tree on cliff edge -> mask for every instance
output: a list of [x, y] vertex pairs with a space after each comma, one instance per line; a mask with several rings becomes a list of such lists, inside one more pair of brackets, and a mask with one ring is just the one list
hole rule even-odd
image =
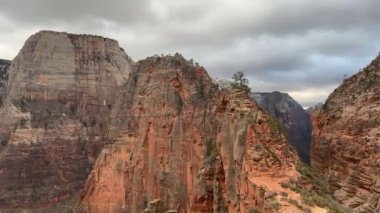
[[247, 78], [244, 77], [244, 75], [243, 71], [238, 71], [238, 72], [233, 74], [232, 80], [233, 80], [231, 84], [232, 88], [242, 89], [243, 90], [248, 93], [252, 92], [251, 91], [250, 87], [248, 86], [249, 82]]

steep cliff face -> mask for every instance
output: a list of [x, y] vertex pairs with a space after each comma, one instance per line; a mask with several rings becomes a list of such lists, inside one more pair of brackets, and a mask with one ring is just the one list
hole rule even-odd
[[299, 194], [280, 186], [290, 182], [295, 183], [300, 176], [296, 169], [298, 158], [290, 149], [280, 127], [271, 123], [271, 118], [244, 92], [237, 89], [230, 91], [219, 91], [213, 83], [204, 68], [195, 65], [178, 54], [164, 57], [151, 57], [135, 63], [125, 54], [116, 41], [97, 36], [79, 35], [42, 31], [30, 37], [10, 66], [4, 103], [0, 111], [0, 212], [24, 211], [39, 212], [166, 212], [298, 212], [311, 208], [293, 201], [301, 199]]
[[[280, 181], [287, 181], [291, 177], [296, 179], [298, 174], [294, 168], [298, 157], [288, 149], [285, 139], [278, 128], [270, 129], [267, 115], [256, 107], [255, 103], [243, 92], [238, 90], [218, 92], [204, 69], [193, 65], [177, 54], [173, 57], [154, 57], [139, 62], [136, 89], [128, 121], [134, 127], [120, 135], [117, 143], [107, 146], [100, 155], [87, 181], [85, 188], [77, 205], [75, 211], [80, 212], [141, 212], [145, 210], [149, 212], [161, 212], [168, 210], [183, 212], [248, 212], [251, 208], [273, 210], [269, 201], [265, 201], [265, 184], [276, 183], [279, 187]], [[276, 190], [269, 186], [268, 190]]]
[[292, 146], [294, 146], [301, 159], [306, 163], [310, 163], [310, 157], [311, 131], [311, 119], [309, 114], [304, 110], [300, 104], [295, 101], [292, 97], [285, 93], [275, 92], [270, 93], [255, 93], [252, 95], [256, 102], [267, 112], [278, 120], [284, 128], [287, 134], [289, 142]]
[[2, 101], [4, 96], [6, 83], [7, 75], [8, 72], [7, 71], [9, 66], [11, 62], [11, 61], [0, 59], [0, 106], [2, 105]]
[[329, 97], [324, 105], [313, 112], [313, 127], [311, 161], [312, 167], [326, 179], [330, 182], [331, 190], [336, 198], [348, 207], [354, 209], [354, 212], [380, 212], [380, 205], [379, 201], [380, 195], [380, 89], [380, 55], [373, 62], [362, 71], [343, 82]]
[[125, 80], [133, 69], [133, 64], [125, 53], [121, 50], [116, 41], [95, 36], [78, 35], [43, 31], [30, 37], [9, 68], [6, 95], [3, 106], [0, 111], [0, 208], [31, 208], [48, 206], [65, 200], [69, 200], [80, 191], [102, 146], [112, 141], [114, 114], [120, 114], [117, 106], [122, 103], [117, 102], [124, 87], [128, 87]]

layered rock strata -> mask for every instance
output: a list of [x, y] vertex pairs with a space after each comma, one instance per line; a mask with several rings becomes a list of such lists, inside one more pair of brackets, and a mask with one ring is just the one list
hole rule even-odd
[[355, 212], [380, 212], [380, 141], [380, 55], [374, 61], [363, 70], [357, 74], [347, 79], [330, 95], [325, 104], [314, 111], [313, 116], [313, 126], [311, 160], [312, 167], [327, 180], [329, 181], [332, 192], [337, 199], [347, 207], [351, 208]]

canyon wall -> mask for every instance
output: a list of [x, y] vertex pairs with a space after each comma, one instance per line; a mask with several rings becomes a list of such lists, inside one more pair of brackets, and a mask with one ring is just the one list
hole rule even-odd
[[287, 146], [285, 138], [277, 127], [269, 128], [267, 115], [257, 107], [244, 91], [236, 90], [219, 92], [204, 69], [193, 65], [181, 56], [177, 55], [172, 57], [153, 57], [139, 62], [138, 77], [133, 105], [130, 111], [130, 119], [133, 129], [122, 134], [117, 143], [104, 148], [88, 179], [80, 200], [75, 210], [79, 212], [133, 212], [152, 211], [156, 208], [181, 212], [247, 212], [252, 208], [272, 210], [269, 203], [264, 202], [265, 198], [259, 188], [261, 184], [255, 185], [255, 179], [266, 178], [278, 183], [291, 177], [297, 178], [295, 167], [297, 157]]
[[296, 102], [293, 98], [286, 93], [281, 93], [276, 91], [269, 93], [253, 93], [252, 96], [259, 105], [268, 113], [278, 120], [284, 129], [288, 138], [289, 143], [296, 149], [299, 156], [305, 163], [310, 164], [311, 129], [311, 118], [309, 114], [304, 110], [300, 104]]
[[80, 35], [42, 31], [30, 37], [11, 65], [8, 70], [8, 81], [3, 106], [0, 111], [0, 208], [32, 208], [43, 207], [69, 200], [75, 197], [81, 189], [102, 147], [113, 140], [113, 129], [114, 116], [119, 113], [118, 107], [122, 89], [128, 86], [126, 80], [133, 69], [133, 63], [125, 53], [121, 50], [116, 41], [96, 36]]
[[380, 55], [371, 64], [357, 74], [345, 80], [329, 97], [324, 105], [314, 110], [312, 121], [313, 125], [311, 157], [311, 164], [314, 170], [329, 182], [331, 191], [337, 199], [347, 207], [351, 208], [355, 212], [380, 212], [380, 98]]
[[48, 31], [42, 31], [29, 38], [9, 68], [3, 105], [0, 110], [0, 212], [208, 212], [300, 212], [315, 208], [294, 200], [301, 200], [299, 193], [282, 186], [288, 183], [296, 183], [300, 176], [296, 168], [300, 159], [289, 146], [280, 126], [267, 114], [243, 91], [238, 88], [230, 90], [218, 90], [204, 68], [186, 60], [180, 55], [147, 58], [137, 62], [132, 61], [115, 40], [89, 35], [78, 35]]

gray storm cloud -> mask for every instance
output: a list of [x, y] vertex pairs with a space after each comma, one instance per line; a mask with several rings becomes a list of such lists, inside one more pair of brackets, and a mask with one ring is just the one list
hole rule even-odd
[[6, 1], [0, 0], [0, 58], [14, 58], [28, 36], [42, 29], [101, 35], [117, 39], [121, 45], [135, 61], [156, 54], [172, 54], [178, 51], [188, 58], [192, 58], [204, 66], [213, 77], [228, 78], [237, 70], [243, 70], [250, 81], [253, 91], [279, 91], [288, 92], [305, 107], [323, 101], [327, 96], [345, 77], [355, 73], [377, 55], [380, 48], [380, 12], [380, 0], [322, 0], [318, 1], [306, 0], [211, 0], [207, 1], [199, 0], [141, 0], [137, 1], [117, 0], [110, 1], [96, 0], [76, 0], [56, 1], [50, 0]]

